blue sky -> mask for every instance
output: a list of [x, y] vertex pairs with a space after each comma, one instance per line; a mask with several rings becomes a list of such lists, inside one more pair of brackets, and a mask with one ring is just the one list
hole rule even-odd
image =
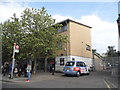
[[0, 2], [0, 22], [3, 22], [8, 19], [14, 14], [12, 13], [16, 13], [19, 18], [24, 9], [28, 7], [31, 8], [35, 8], [39, 9], [44, 6], [49, 14], [58, 22], [69, 18], [92, 27], [91, 31], [92, 43], [92, 47], [93, 49], [97, 49], [98, 53], [105, 53], [107, 49], [108, 46], [115, 46], [115, 49], [118, 49], [118, 30], [116, 20], [118, 16], [118, 2], [32, 2], [12, 2], [10, 1], [6, 3], [4, 2]]
[[118, 3], [116, 2], [32, 2], [27, 4], [30, 5], [28, 6], [35, 8], [40, 8], [44, 6], [47, 9], [48, 13], [53, 14], [51, 15], [58, 14], [68, 16], [69, 16], [69, 15], [74, 17], [79, 18], [84, 15], [95, 14], [102, 18], [102, 19], [114, 22], [116, 20], [118, 11], [117, 8], [118, 10]]

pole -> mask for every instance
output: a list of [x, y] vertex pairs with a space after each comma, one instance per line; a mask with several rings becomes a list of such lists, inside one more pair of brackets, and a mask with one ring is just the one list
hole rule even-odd
[[13, 56], [12, 65], [12, 69], [11, 74], [11, 78], [13, 78], [13, 72], [15, 61], [15, 46], [14, 44], [13, 50], [13, 54], [12, 58]]

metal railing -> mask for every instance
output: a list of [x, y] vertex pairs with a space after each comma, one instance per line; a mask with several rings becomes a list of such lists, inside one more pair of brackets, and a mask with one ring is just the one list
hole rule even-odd
[[120, 57], [106, 57], [105, 59], [104, 57], [106, 69], [109, 69], [111, 72], [112, 77], [113, 76], [117, 76], [117, 78], [120, 74]]

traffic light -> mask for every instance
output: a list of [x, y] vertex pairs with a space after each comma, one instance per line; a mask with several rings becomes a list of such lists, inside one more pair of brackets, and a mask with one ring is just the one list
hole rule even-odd
[[14, 52], [19, 53], [19, 47], [15, 42], [14, 45]]

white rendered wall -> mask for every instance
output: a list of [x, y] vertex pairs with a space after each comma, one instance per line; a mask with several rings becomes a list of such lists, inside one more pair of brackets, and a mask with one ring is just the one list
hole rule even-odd
[[64, 60], [65, 62], [63, 63], [66, 63], [68, 61], [72, 61], [74, 57], [75, 62], [76, 61], [84, 61], [82, 62], [86, 63], [86, 65], [90, 67], [91, 65], [92, 67], [93, 63], [92, 58], [88, 58], [77, 56], [59, 56], [61, 57], [56, 57], [55, 62], [56, 60], [55, 69], [57, 71], [63, 71], [63, 67], [66, 65], [64, 64], [65, 65], [64, 66], [60, 66], [60, 58], [64, 58]]

